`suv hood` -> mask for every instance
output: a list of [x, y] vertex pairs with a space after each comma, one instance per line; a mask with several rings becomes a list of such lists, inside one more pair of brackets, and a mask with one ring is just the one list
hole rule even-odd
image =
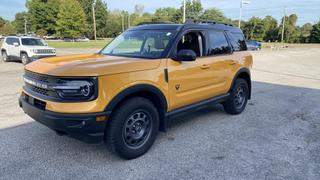
[[157, 68], [160, 64], [160, 60], [155, 60], [123, 57], [108, 56], [97, 54], [81, 54], [79, 55], [72, 55], [59, 57], [55, 57], [47, 58], [32, 62], [25, 67], [25, 69], [37, 73], [55, 76], [98, 76], [105, 75], [144, 70], [153, 69]]

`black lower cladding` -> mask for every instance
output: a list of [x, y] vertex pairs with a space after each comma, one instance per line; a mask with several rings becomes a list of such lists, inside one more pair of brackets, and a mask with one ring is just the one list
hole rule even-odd
[[24, 111], [28, 115], [35, 120], [56, 131], [62, 132], [67, 134], [71, 136], [84, 142], [91, 143], [97, 143], [102, 142], [104, 138], [104, 134], [106, 123], [106, 121], [97, 122], [96, 119], [97, 116], [109, 116], [112, 112], [93, 113], [87, 114], [71, 114], [57, 113], [45, 110], [45, 102], [36, 99], [24, 94], [22, 94], [19, 100], [19, 104]]

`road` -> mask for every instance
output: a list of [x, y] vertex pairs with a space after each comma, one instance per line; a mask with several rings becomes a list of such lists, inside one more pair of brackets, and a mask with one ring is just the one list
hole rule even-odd
[[[195, 113], [180, 117], [171, 122], [167, 133], [160, 133], [154, 145], [147, 154], [135, 160], [125, 161], [110, 153], [103, 144], [89, 145], [68, 137], [58, 136], [52, 131], [29, 118], [19, 109], [17, 100], [22, 83], [23, 66], [19, 63], [0, 63], [0, 136], [0, 179], [146, 179], [222, 179], [247, 180], [266, 179], [275, 180], [279, 179], [320, 180], [320, 47], [309, 47], [307, 48], [292, 48], [278, 51], [264, 50], [260, 52], [253, 52], [254, 57], [253, 80], [253, 97], [243, 114], [236, 116], [231, 116], [224, 113], [222, 107], [218, 105], [202, 109]], [[84, 52], [79, 49], [57, 49], [60, 54]]]

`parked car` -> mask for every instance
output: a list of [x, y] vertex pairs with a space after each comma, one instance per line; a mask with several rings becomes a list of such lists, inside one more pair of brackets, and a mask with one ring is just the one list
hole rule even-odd
[[75, 41], [78, 42], [88, 42], [91, 40], [86, 37], [78, 37], [80, 38], [76, 38]]
[[246, 41], [248, 50], [254, 50], [252, 51], [257, 50], [261, 50], [262, 46], [263, 45], [259, 42], [254, 40], [248, 40], [250, 41]]
[[70, 37], [64, 37], [63, 40], [65, 42], [74, 42], [76, 40], [74, 38]]
[[43, 39], [47, 40], [56, 41], [61, 40], [61, 38], [53, 35], [48, 35], [43, 37], [45, 38]]
[[24, 36], [8, 36], [7, 38], [6, 36], [2, 45], [1, 50], [2, 59], [5, 63], [11, 60], [21, 60], [23, 64], [27, 64], [31, 62], [42, 58], [56, 56], [56, 49], [48, 46], [42, 39], [34, 37]]
[[25, 84], [19, 102], [23, 111], [37, 121], [51, 128], [61, 135], [68, 135], [86, 142], [93, 143], [105, 141], [113, 152], [126, 159], [131, 159], [142, 155], [148, 151], [154, 142], [159, 130], [165, 131], [167, 122], [173, 120], [175, 116], [194, 111], [201, 107], [218, 103], [223, 105], [226, 112], [233, 115], [243, 113], [251, 94], [251, 84], [250, 71], [252, 67], [253, 58], [247, 50], [243, 34], [239, 28], [229, 25], [206, 21], [189, 21], [184, 24], [166, 24], [144, 25], [131, 28], [119, 36], [98, 53], [58, 57], [40, 60], [26, 66], [24, 77]]

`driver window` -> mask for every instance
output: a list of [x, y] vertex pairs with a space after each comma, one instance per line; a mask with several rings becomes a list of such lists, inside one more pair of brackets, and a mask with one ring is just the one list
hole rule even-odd
[[201, 57], [202, 56], [203, 48], [203, 39], [200, 33], [192, 32], [188, 32], [190, 33], [185, 34], [181, 39], [178, 44], [177, 48], [177, 52], [184, 49], [192, 50], [196, 53], [197, 57]]

